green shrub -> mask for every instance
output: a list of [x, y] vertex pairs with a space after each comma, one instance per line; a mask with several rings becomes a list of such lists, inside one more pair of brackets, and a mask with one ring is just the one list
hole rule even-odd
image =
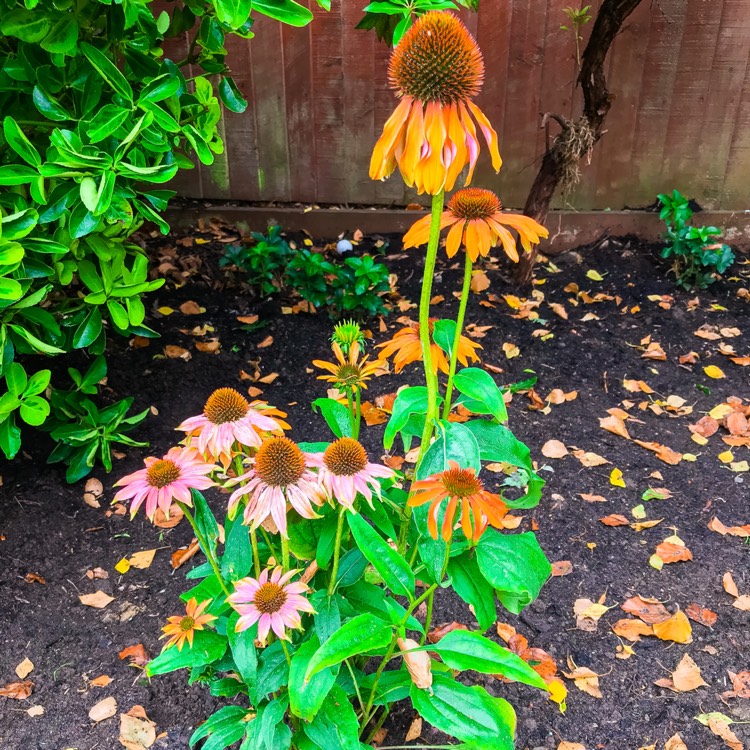
[[[97, 356], [105, 351], [107, 333], [153, 337], [158, 335], [144, 325], [145, 309], [140, 296], [161, 286], [164, 280], [148, 281], [147, 259], [130, 237], [146, 221], [152, 221], [165, 233], [169, 228], [160, 215], [174, 193], [162, 187], [181, 169], [192, 168], [191, 154], [208, 166], [224, 148], [218, 128], [222, 106], [241, 113], [247, 105], [229, 73], [224, 45], [227, 34], [252, 37], [250, 9], [289, 24], [304, 25], [313, 18], [310, 10], [290, 0], [191, 0], [155, 15], [148, 2], [96, 0], [0, 0], [0, 109], [4, 114], [0, 144], [0, 374], [8, 391], [0, 395], [0, 447], [9, 459], [21, 449], [15, 407], [23, 368], [34, 368], [33, 359], [16, 362], [18, 355], [59, 355], [79, 348]], [[183, 60], [173, 61], [163, 55], [164, 38], [182, 36], [191, 31], [189, 53]], [[17, 407], [22, 420], [37, 427], [39, 415], [33, 416]], [[204, 71], [187, 79], [183, 71], [188, 64]], [[62, 449], [55, 457], [70, 460], [72, 454]], [[90, 415], [74, 419], [83, 425]]]
[[679, 191], [674, 190], [671, 195], [662, 194], [658, 196], [661, 206], [660, 219], [665, 222], [667, 228], [663, 238], [670, 244], [662, 249], [661, 257], [673, 259], [672, 269], [679, 285], [689, 289], [696, 287], [705, 288], [714, 282], [736, 259], [729, 246], [719, 241], [722, 236], [722, 231], [716, 227], [710, 226], [694, 227], [689, 223], [693, 213], [688, 201]]

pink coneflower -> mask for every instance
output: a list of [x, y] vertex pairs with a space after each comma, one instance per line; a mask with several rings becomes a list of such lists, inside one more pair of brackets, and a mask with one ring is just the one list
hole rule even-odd
[[253, 469], [234, 480], [232, 484], [246, 482], [231, 495], [229, 502], [229, 512], [233, 510], [243, 497], [247, 496], [247, 504], [244, 511], [244, 522], [254, 530], [270, 516], [283, 536], [287, 536], [287, 501], [302, 517], [310, 519], [319, 517], [311, 504], [321, 505], [325, 502], [326, 496], [315, 475], [308, 469], [306, 456], [290, 438], [274, 436], [266, 440], [260, 447], [253, 461]]
[[203, 630], [205, 625], [217, 619], [214, 615], [203, 613], [211, 603], [210, 599], [198, 604], [196, 598], [191, 598], [186, 604], [186, 614], [182, 616], [173, 616], [168, 618], [167, 623], [162, 629], [164, 634], [161, 638], [169, 636], [164, 648], [166, 649], [175, 644], [180, 652], [186, 640], [192, 648], [195, 631]]
[[[251, 404], [238, 392], [231, 388], [220, 388], [212, 393], [205, 404], [203, 414], [186, 419], [177, 429], [187, 432], [189, 437], [196, 437], [199, 451], [213, 460], [220, 461], [226, 469], [232, 458], [232, 448], [235, 442], [251, 448], [258, 448], [262, 442], [261, 432], [282, 433], [282, 423], [271, 417], [261, 413], [265, 404], [258, 402]], [[278, 415], [282, 413], [269, 408], [268, 411]]]
[[354, 438], [344, 437], [335, 441], [321, 454], [310, 454], [308, 463], [319, 468], [318, 479], [330, 498], [334, 498], [349, 510], [353, 510], [353, 505], [358, 493], [362, 494], [371, 506], [373, 490], [379, 495], [380, 490], [377, 478], [392, 478], [395, 474], [394, 470], [378, 464], [369, 463], [367, 454], [363, 446]]
[[270, 629], [282, 640], [290, 640], [286, 633], [287, 628], [302, 629], [300, 612], [315, 613], [314, 609], [307, 599], [301, 595], [308, 590], [308, 586], [300, 581], [292, 583], [287, 582], [299, 571], [292, 570], [282, 575], [282, 567], [275, 567], [272, 572], [269, 581], [269, 569], [264, 570], [257, 580], [249, 577], [240, 580], [235, 583], [235, 592], [228, 597], [229, 604], [241, 615], [236, 626], [236, 632], [242, 632], [258, 622], [258, 640], [265, 645]]
[[173, 500], [192, 507], [191, 489], [203, 490], [213, 486], [214, 482], [207, 476], [215, 469], [214, 465], [205, 462], [194, 448], [174, 447], [161, 460], [151, 456], [144, 460], [146, 468], [135, 472], [120, 479], [114, 486], [124, 486], [114, 497], [113, 502], [132, 500], [130, 511], [132, 519], [145, 499], [147, 516], [152, 522], [159, 507], [167, 517]]

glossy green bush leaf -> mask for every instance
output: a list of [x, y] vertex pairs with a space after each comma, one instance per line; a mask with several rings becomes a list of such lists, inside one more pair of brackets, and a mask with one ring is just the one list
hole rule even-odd
[[11, 116], [5, 116], [3, 123], [3, 130], [7, 143], [13, 150], [17, 154], [28, 164], [35, 168], [40, 166], [42, 162], [41, 157], [38, 151], [23, 132], [20, 127]]
[[105, 54], [88, 42], [81, 42], [80, 49], [99, 74], [106, 82], [110, 86], [122, 97], [130, 102], [133, 102], [133, 91], [130, 84], [123, 74]]
[[312, 12], [307, 8], [291, 0], [253, 0], [252, 5], [253, 10], [267, 16], [286, 24], [299, 27], [307, 25], [313, 18]]
[[520, 534], [504, 534], [491, 527], [485, 531], [476, 548], [478, 566], [485, 579], [494, 587], [501, 602], [511, 613], [518, 614], [537, 597], [542, 587], [551, 575], [551, 566], [533, 533], [527, 532]]
[[373, 527], [369, 525], [361, 515], [347, 513], [347, 520], [350, 528], [360, 550], [382, 577], [387, 587], [396, 594], [412, 598], [414, 594], [415, 579], [411, 568], [405, 559], [384, 540]]
[[341, 662], [345, 659], [358, 655], [375, 652], [384, 649], [390, 644], [392, 636], [392, 628], [390, 624], [371, 614], [361, 614], [347, 622], [324, 643], [320, 647], [311, 657], [308, 664], [305, 676], [308, 680], [318, 672]]

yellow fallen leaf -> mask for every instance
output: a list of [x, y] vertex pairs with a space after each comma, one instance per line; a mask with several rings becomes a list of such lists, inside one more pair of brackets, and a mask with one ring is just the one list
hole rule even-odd
[[602, 275], [597, 271], [593, 269], [587, 270], [586, 277], [591, 280], [599, 282], [603, 281]]
[[611, 485], [623, 488], [625, 488], [626, 484], [624, 480], [622, 471], [618, 468], [614, 468], [610, 474], [609, 480]]
[[129, 561], [130, 566], [139, 569], [148, 569], [152, 563], [157, 549], [151, 549], [137, 552], [130, 556]]
[[84, 605], [99, 609], [102, 609], [108, 606], [115, 599], [101, 590], [99, 590], [91, 594], [80, 595], [79, 598], [80, 602]]
[[22, 680], [26, 678], [34, 669], [34, 665], [32, 661], [27, 657], [20, 663], [19, 663], [15, 670], [16, 675]]
[[129, 560], [126, 558], [122, 558], [114, 567], [116, 571], [122, 575], [128, 572], [131, 566]]
[[750, 463], [746, 460], [735, 462], [730, 463], [730, 469], [735, 472], [745, 472], [750, 471]]
[[725, 464], [731, 463], [734, 459], [733, 453], [729, 449], [717, 456], [720, 461]]
[[162, 315], [164, 316], [168, 316], [174, 313], [176, 311], [172, 308], [167, 306], [163, 306], [158, 308], [158, 312]]
[[692, 628], [688, 619], [682, 610], [678, 610], [674, 615], [667, 620], [660, 622], [654, 623], [652, 627], [657, 638], [667, 641], [672, 641], [685, 644], [692, 642]]
[[654, 554], [649, 558], [649, 564], [653, 567], [658, 570], [662, 570], [664, 563], [662, 559], [658, 555]]
[[684, 655], [677, 667], [668, 678], [661, 678], [655, 681], [655, 684], [675, 692], [686, 692], [691, 691], [703, 686], [709, 685], [703, 680], [700, 669], [694, 661], [688, 654]]
[[502, 344], [502, 349], [505, 354], [507, 359], [511, 359], [520, 356], [520, 350], [518, 346], [511, 343], [507, 342]]
[[713, 379], [720, 379], [725, 378], [725, 374], [718, 366], [714, 365], [711, 365], [704, 367], [704, 373], [709, 377]]

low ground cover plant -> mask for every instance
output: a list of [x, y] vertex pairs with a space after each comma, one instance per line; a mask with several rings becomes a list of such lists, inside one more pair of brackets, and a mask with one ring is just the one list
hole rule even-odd
[[267, 234], [251, 233], [252, 243], [229, 246], [219, 262], [222, 267], [232, 267], [244, 272], [247, 283], [263, 298], [280, 291], [295, 293], [315, 307], [327, 309], [334, 319], [351, 316], [362, 319], [388, 313], [382, 297], [390, 291], [388, 268], [369, 255], [350, 257], [341, 261], [331, 260], [323, 253], [304, 247], [291, 246], [284, 238], [279, 226], [271, 225]]
[[[224, 42], [229, 34], [252, 37], [250, 9], [288, 24], [303, 25], [313, 19], [310, 10], [290, 0], [279, 3], [200, 0], [155, 13], [148, 3], [112, 3], [101, 0], [81, 0], [74, 5], [46, 0], [0, 0], [0, 104], [3, 114], [0, 147], [0, 376], [7, 390], [0, 394], [0, 448], [10, 459], [21, 449], [20, 423], [41, 428], [50, 413], [43, 395], [51, 372], [38, 366], [38, 358], [83, 350], [97, 357], [105, 352], [107, 334], [157, 336], [144, 324], [145, 307], [141, 297], [163, 285], [163, 280], [148, 280], [147, 258], [130, 237], [146, 221], [154, 222], [164, 233], [169, 228], [160, 215], [174, 193], [162, 187], [181, 169], [193, 168], [192, 154], [207, 165], [224, 149], [218, 128], [222, 105], [237, 113], [247, 107], [226, 66]], [[163, 55], [164, 39], [186, 34], [191, 35], [190, 53], [182, 60], [173, 61]], [[56, 449], [55, 460], [78, 461], [78, 452]], [[71, 429], [87, 429], [87, 417], [82, 420], [70, 412]], [[85, 461], [107, 454], [88, 450]], [[187, 73], [187, 66], [201, 67], [203, 74]], [[24, 392], [16, 390], [28, 375]]]
[[660, 194], [658, 198], [661, 205], [660, 218], [666, 225], [665, 240], [668, 244], [661, 250], [661, 257], [672, 259], [672, 271], [675, 275], [677, 284], [687, 289], [698, 288], [705, 288], [716, 281], [734, 262], [735, 257], [730, 247], [721, 241], [722, 231], [715, 226], [692, 226], [691, 221], [693, 213], [687, 198], [676, 189], [670, 194]]
[[[181, 508], [207, 560], [187, 575], [195, 584], [182, 595], [186, 612], [167, 619], [165, 649], [145, 669], [150, 677], [182, 669], [217, 696], [234, 699], [197, 728], [189, 744], [217, 750], [240, 741], [242, 750], [354, 750], [367, 749], [395, 703], [406, 699], [429, 722], [471, 750], [512, 750], [516, 718], [509, 702], [459, 678], [466, 671], [498, 676], [544, 689], [561, 701], [565, 688], [544, 679], [529, 662], [483, 635], [497, 619], [497, 603], [517, 614], [537, 596], [552, 569], [532, 532], [506, 534], [503, 522], [510, 508], [532, 508], [539, 502], [544, 482], [535, 471], [528, 448], [510, 432], [503, 390], [477, 362], [480, 348], [462, 335], [473, 262], [499, 244], [511, 258], [518, 258], [513, 228], [526, 249], [547, 232], [529, 218], [505, 213], [492, 192], [469, 187], [455, 192], [443, 212], [444, 195], [467, 164], [473, 168], [480, 151], [470, 111], [480, 124], [497, 168], [500, 164], [495, 131], [471, 100], [481, 85], [484, 63], [474, 40], [454, 15], [434, 11], [421, 17], [405, 34], [391, 61], [391, 78], [402, 99], [373, 155], [373, 177], [384, 178], [398, 167], [406, 180], [432, 196], [432, 213], [406, 233], [405, 247], [428, 243], [418, 320], [381, 345], [378, 358], [366, 353], [363, 333], [354, 321], [337, 325], [331, 342], [332, 361], [313, 361], [336, 394], [314, 402], [333, 432], [330, 442], [292, 442], [284, 413], [263, 402], [250, 402], [234, 388], [219, 388], [209, 396], [202, 412], [178, 426], [186, 438], [161, 458], [147, 457], [144, 468], [120, 480], [115, 501], [129, 502], [132, 515], [142, 507], [149, 519]], [[399, 439], [407, 450], [419, 439], [415, 468], [405, 474], [373, 458], [360, 440], [362, 389], [390, 357], [397, 371], [421, 361], [426, 382], [399, 390], [383, 437], [386, 451]], [[464, 249], [466, 271], [457, 320], [430, 320], [429, 309], [441, 229], [449, 227], [445, 245], [449, 257]], [[479, 631], [455, 630], [428, 644], [436, 593], [449, 588], [474, 609]], [[226, 511], [221, 525], [204, 494], [211, 488], [229, 490], [218, 502]], [[504, 473], [494, 489], [482, 471], [485, 461], [502, 465]], [[403, 60], [416, 58], [420, 65], [403, 67]], [[444, 59], [459, 63], [443, 68]]]

